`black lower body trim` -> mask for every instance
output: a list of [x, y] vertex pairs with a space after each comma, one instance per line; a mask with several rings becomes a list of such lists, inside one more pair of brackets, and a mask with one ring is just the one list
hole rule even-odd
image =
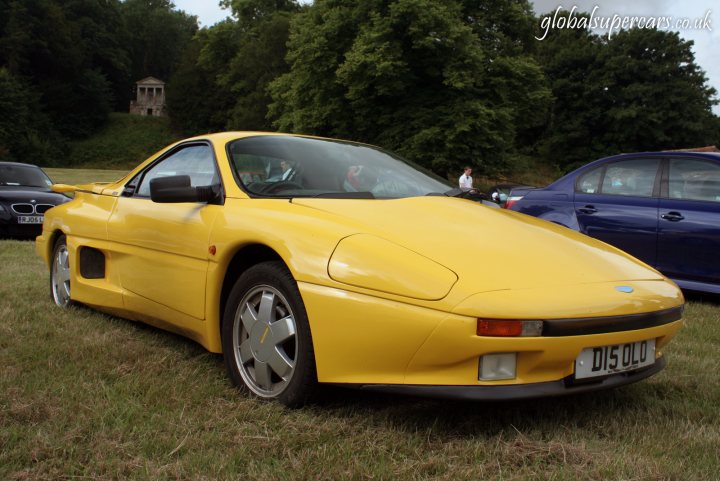
[[544, 325], [542, 335], [552, 337], [585, 335], [643, 329], [667, 324], [682, 319], [684, 305], [673, 308], [646, 313], [617, 316], [544, 320]]
[[637, 382], [653, 375], [665, 368], [665, 357], [660, 357], [653, 365], [639, 370], [611, 375], [594, 381], [586, 381], [582, 383], [575, 383], [572, 376], [556, 381], [515, 385], [481, 386], [454, 386], [371, 384], [358, 386], [363, 390], [432, 398], [483, 401], [497, 401], [516, 400], [567, 395], [613, 388]]

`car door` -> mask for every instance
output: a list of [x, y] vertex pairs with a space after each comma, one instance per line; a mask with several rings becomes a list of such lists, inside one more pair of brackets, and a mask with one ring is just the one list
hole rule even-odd
[[658, 269], [671, 278], [708, 283], [720, 284], [720, 161], [696, 158], [669, 158], [663, 178], [663, 195], [659, 207], [659, 228]]
[[[131, 310], [159, 312], [161, 319], [168, 314], [161, 306], [197, 319], [205, 319], [205, 288], [208, 258], [210, 228], [222, 205], [211, 203], [155, 203], [150, 198], [150, 180], [163, 176], [178, 175], [189, 175], [192, 186], [218, 184], [220, 180], [211, 144], [195, 142], [181, 145], [172, 150], [132, 179], [126, 186], [118, 201], [108, 224], [108, 239], [118, 243], [116, 258], [122, 287], [127, 293], [126, 306]], [[147, 301], [153, 301], [158, 309], [154, 311]]]
[[655, 264], [657, 253], [658, 198], [660, 185], [660, 158], [641, 157], [624, 159], [606, 163], [582, 174], [578, 177], [574, 199], [574, 208], [580, 231], [590, 236], [608, 243], [621, 249], [651, 265]]

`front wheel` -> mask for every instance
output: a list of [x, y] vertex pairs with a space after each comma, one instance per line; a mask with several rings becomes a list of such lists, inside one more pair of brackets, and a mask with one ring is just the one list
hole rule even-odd
[[278, 400], [289, 407], [305, 404], [314, 394], [317, 384], [317, 378], [312, 340], [306, 312], [295, 281], [283, 262], [264, 262], [250, 268], [238, 279], [229, 296], [223, 317], [222, 340], [225, 363], [230, 377], [237, 386], [246, 389], [259, 398]]
[[72, 303], [70, 293], [70, 275], [69, 254], [67, 246], [66, 237], [62, 235], [57, 238], [54, 246], [50, 274], [50, 283], [51, 297], [55, 304], [61, 307], [69, 307]]

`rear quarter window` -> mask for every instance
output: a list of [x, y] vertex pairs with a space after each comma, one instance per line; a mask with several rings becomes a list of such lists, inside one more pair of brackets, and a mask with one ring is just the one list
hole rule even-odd
[[601, 166], [579, 176], [576, 185], [576, 192], [592, 194], [599, 192], [599, 188], [603, 167]]

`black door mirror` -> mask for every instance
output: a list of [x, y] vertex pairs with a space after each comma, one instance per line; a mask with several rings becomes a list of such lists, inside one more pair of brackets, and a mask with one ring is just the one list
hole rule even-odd
[[191, 178], [187, 175], [179, 175], [175, 176], [170, 176], [158, 177], [150, 180], [150, 194], [152, 202], [162, 203], [209, 202], [214, 200], [219, 197], [220, 191], [220, 185], [196, 186], [191, 186]]

